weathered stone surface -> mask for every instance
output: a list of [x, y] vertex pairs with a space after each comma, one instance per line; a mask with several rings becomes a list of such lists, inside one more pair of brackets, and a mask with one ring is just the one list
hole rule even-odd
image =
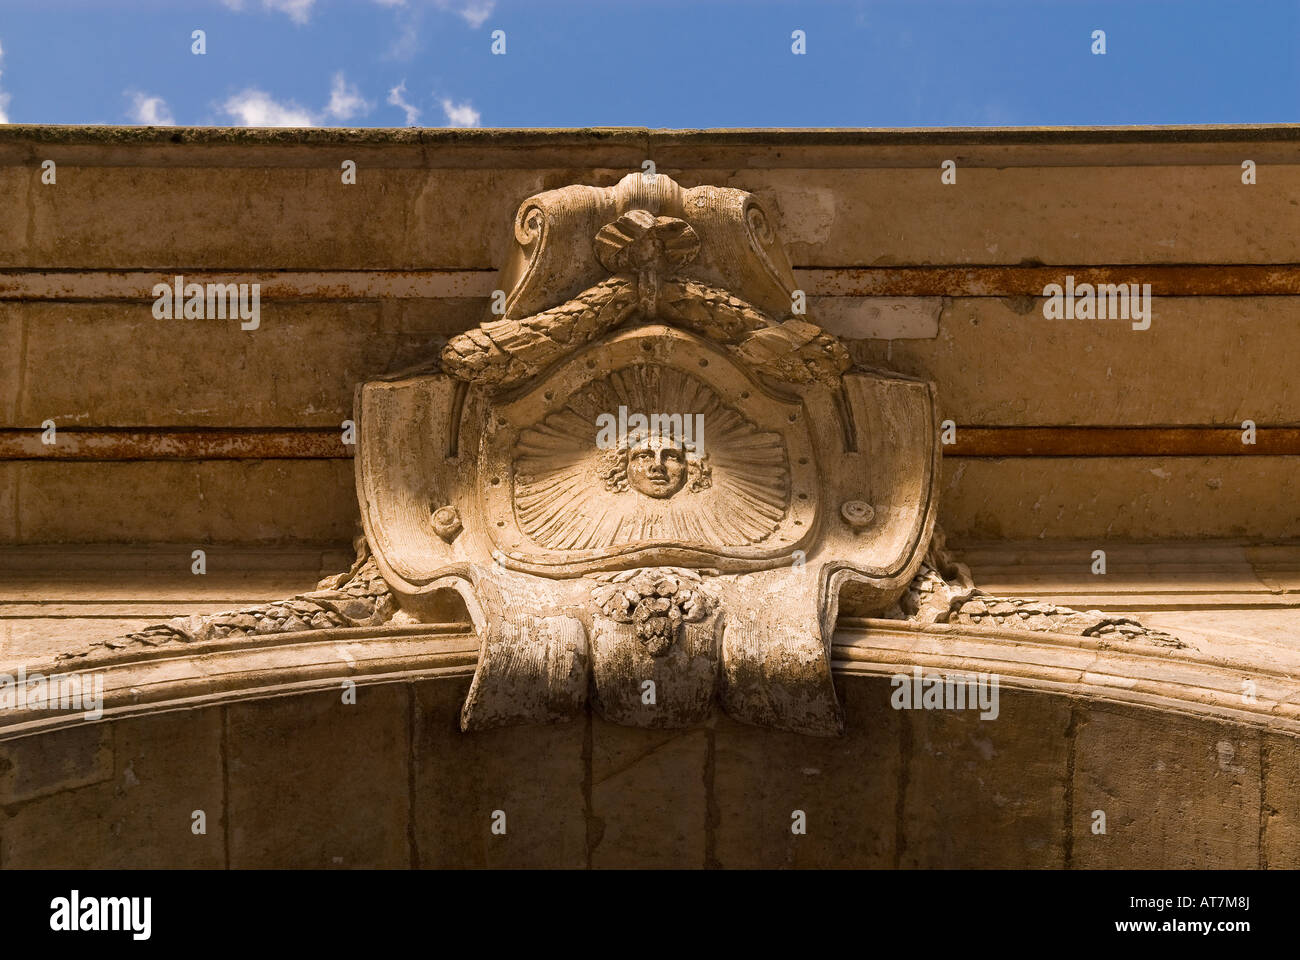
[[385, 684], [355, 687], [355, 703], [344, 703], [341, 683], [337, 688], [300, 696], [235, 704], [227, 708], [226, 750], [229, 784], [229, 855], [231, 868], [299, 867], [304, 868], [356, 868], [407, 867], [410, 862], [409, 827], [412, 815], [408, 775], [410, 695], [405, 684]]
[[943, 298], [929, 297], [888, 298], [884, 297], [818, 297], [811, 302], [810, 313], [827, 331], [844, 339], [851, 353], [864, 353], [857, 342], [929, 339], [939, 337], [941, 312], [945, 302]]
[[[198, 268], [264, 263], [298, 267], [407, 268], [428, 262], [479, 268], [492, 263], [493, 226], [508, 221], [518, 200], [539, 188], [535, 171], [386, 169], [348, 153], [367, 172], [352, 186], [340, 185], [339, 159], [313, 159], [302, 166], [226, 167], [217, 160], [213, 166], [80, 167], [75, 156], [57, 150], [60, 190], [21, 190], [23, 211], [17, 220], [34, 226], [15, 246], [0, 251], [3, 266], [73, 267], [102, 266], [138, 268], [143, 264], [178, 263]], [[477, 222], [485, 226], [473, 238], [464, 228]], [[483, 204], [498, 208], [495, 217], [484, 217]], [[33, 165], [23, 178], [39, 177], [39, 165]], [[334, 243], [320, 243], [321, 236], [335, 237]]]
[[1173, 634], [1147, 625], [1132, 617], [1095, 610], [1081, 611], [1045, 600], [997, 597], [975, 587], [968, 568], [956, 562], [946, 548], [946, 537], [937, 527], [934, 540], [917, 575], [895, 605], [884, 615], [890, 619], [902, 619], [925, 623], [947, 623], [1005, 630], [1026, 630], [1101, 639], [1120, 639], [1182, 649], [1188, 645]]
[[[0, 427], [36, 427], [49, 418], [61, 428], [137, 424], [174, 426], [339, 427], [352, 416], [352, 395], [357, 381], [422, 362], [445, 337], [459, 332], [484, 310], [484, 301], [463, 299], [317, 302], [278, 301], [262, 296], [258, 329], [242, 331], [238, 319], [156, 320], [150, 302], [68, 303], [0, 302], [0, 341], [15, 345], [0, 356]], [[171, 283], [174, 274], [160, 270], [157, 281]], [[15, 331], [24, 323], [30, 335], [21, 340]], [[104, 369], [116, 370], [116, 377], [103, 377]], [[340, 456], [352, 453], [340, 444]]]
[[[68, 617], [64, 616], [28, 617], [0, 620], [0, 661], [9, 669], [16, 669], [17, 665], [43, 661], [60, 652], [85, 648], [89, 644], [113, 639], [131, 631], [149, 626], [156, 618], [124, 616], [115, 610], [116, 616]], [[175, 610], [158, 611], [157, 616], [163, 616]]]
[[[1117, 540], [1195, 538], [1300, 537], [1300, 523], [1291, 507], [1298, 497], [1296, 474], [1288, 457], [1253, 456], [1237, 458], [1177, 457], [952, 459], [945, 461], [939, 520], [954, 540], [1067, 540], [1090, 537]], [[0, 462], [0, 535], [6, 543], [145, 542], [184, 538], [251, 543], [285, 539], [346, 544], [354, 532], [355, 516], [347, 504], [355, 479], [350, 461], [284, 461], [138, 462], [132, 463]], [[81, 505], [78, 490], [100, 489], [118, 505], [111, 514]], [[263, 489], [263, 497], [249, 502], [246, 489]]]
[[1062, 539], [1097, 538], [1098, 548], [1108, 539], [1300, 537], [1300, 514], [1292, 507], [1300, 498], [1300, 479], [1289, 457], [1252, 456], [1248, 457], [1140, 457], [951, 459], [944, 461], [940, 521], [954, 542], [969, 539]]
[[[900, 765], [899, 712], [889, 708], [887, 681], [880, 678], [844, 677], [836, 684], [846, 713], [846, 736], [841, 739], [815, 739], [777, 731], [766, 731], [719, 717], [713, 735], [715, 754], [710, 794], [714, 860], [725, 868], [781, 868], [785, 867], [886, 868], [896, 866], [897, 804]], [[794, 811], [804, 812], [807, 832], [798, 836], [792, 831]]]
[[[3, 852], [0, 865], [7, 869], [70, 869], [223, 868], [226, 864], [222, 769], [221, 710], [205, 709], [103, 723], [1, 744], [0, 756], [13, 764], [10, 783], [18, 790], [8, 795], [0, 830]], [[195, 810], [204, 812], [206, 833], [195, 833]]]
[[1295, 737], [1270, 734], [1264, 734], [1261, 739], [1262, 804], [1260, 820], [1260, 866], [1272, 869], [1295, 869], [1300, 866], [1300, 744]]
[[707, 860], [709, 827], [708, 786], [711, 733], [706, 729], [663, 731], [623, 727], [593, 717], [591, 740], [591, 789], [592, 829], [590, 862], [593, 867], [664, 869], [709, 867]]
[[88, 723], [52, 734], [45, 738], [29, 737], [0, 744], [0, 806], [25, 803], [40, 797], [102, 782], [113, 776], [113, 728], [107, 724], [92, 724]]
[[[1080, 713], [1076, 729], [1072, 777], [1071, 866], [1089, 868], [1161, 868], [1165, 869], [1252, 868], [1259, 866], [1261, 792], [1259, 734], [1244, 728], [1121, 707], [1092, 706]], [[1094, 833], [1095, 810], [1105, 813], [1106, 834]]]
[[173, 643], [201, 643], [213, 640], [237, 639], [276, 633], [292, 633], [311, 629], [377, 627], [389, 621], [398, 610], [363, 538], [357, 537], [356, 557], [349, 570], [322, 580], [315, 589], [292, 598], [238, 610], [176, 618], [100, 642], [95, 640], [84, 650], [59, 655], [60, 661], [130, 648], [153, 647]]
[[[1166, 297], [1153, 290], [1156, 319], [1148, 331], [1133, 331], [1125, 321], [1050, 321], [1042, 319], [1042, 299], [955, 298], [938, 314], [938, 298], [813, 297], [807, 316], [845, 341], [856, 362], [889, 367], [942, 384], [945, 415], [969, 425], [1238, 425], [1247, 418], [1261, 425], [1293, 423], [1300, 414], [1300, 394], [1289, 376], [1287, 332], [1300, 314], [1300, 297]], [[63, 427], [152, 423], [163, 409], [169, 425], [258, 426], [336, 426], [351, 413], [352, 388], [358, 380], [414, 365], [428, 356], [432, 344], [470, 328], [488, 307], [485, 299], [291, 302], [263, 297], [263, 327], [246, 333], [228, 321], [155, 321], [148, 302], [59, 303], [0, 301], [0, 336], [15, 347], [0, 358], [0, 382], [0, 426], [36, 427], [48, 417]], [[132, 380], [133, 390], [121, 392], [93, 372], [109, 364]], [[1008, 364], [1037, 371], [1034, 377], [1005, 377]], [[1249, 370], [1232, 391], [1224, 392], [1235, 372]], [[1188, 351], [1189, 339], [1206, 347]]]
[[[469, 686], [468, 677], [420, 680], [411, 687], [415, 701], [412, 788], [414, 806], [413, 855], [421, 868], [576, 868], [586, 866], [588, 837], [585, 722], [461, 733], [459, 714]], [[504, 833], [493, 833], [495, 810], [504, 813]]]
[[[792, 261], [800, 265], [1047, 263], [1136, 263], [1297, 262], [1300, 246], [1284, 224], [1291, 200], [1300, 190], [1300, 167], [1291, 164], [1269, 168], [1278, 179], [1243, 192], [1240, 180], [1240, 157], [1229, 148], [1223, 151], [1223, 165], [1163, 164], [1155, 157], [1158, 147], [1136, 147], [1133, 165], [1041, 165], [1048, 151], [1023, 150], [1015, 162], [1006, 150], [976, 151], [961, 163], [957, 185], [942, 185], [938, 170], [943, 159], [952, 159], [952, 146], [926, 149], [927, 162], [908, 169], [801, 169], [795, 178], [789, 169], [743, 170], [737, 176], [786, 215], [787, 207], [799, 218], [808, 207], [829, 212], [789, 245]], [[862, 224], [890, 224], [888, 250]], [[1026, 224], [1052, 224], [1049, 230], [1026, 230]], [[826, 199], [810, 205], [809, 193]]]
[[[356, 529], [352, 463], [346, 460], [240, 461], [74, 462], [19, 461], [3, 465], [14, 472], [19, 497], [12, 543], [92, 542], [203, 542], [348, 541]], [[96, 501], [82, 494], [95, 489]], [[104, 510], [99, 503], [111, 503], [114, 509]], [[249, 497], [249, 490], [259, 490], [259, 496]]]
[[[1280, 425], [1300, 421], [1300, 388], [1293, 375], [1293, 324], [1300, 319], [1300, 297], [1169, 297], [1152, 288], [1152, 323], [1148, 330], [1135, 331], [1127, 320], [1045, 320], [1042, 298], [955, 298], [947, 302], [937, 320], [937, 336], [916, 339], [903, 330], [851, 334], [827, 325], [834, 333], [853, 338], [848, 345], [857, 362], [879, 364], [942, 384], [944, 415], [963, 425], [1218, 425], [1239, 428], [1243, 420]], [[855, 338], [890, 334], [889, 342]], [[1007, 376], [1009, 370], [1032, 371], [1032, 376]]]
[[[999, 719], [983, 722], [971, 711], [893, 710], [888, 677], [848, 674], [838, 679], [849, 728], [843, 739], [810, 738], [737, 724], [726, 717], [683, 731], [639, 730], [599, 720], [461, 734], [456, 721], [470, 678], [463, 672], [403, 684], [359, 688], [357, 707], [336, 706], [333, 691], [231, 705], [224, 733], [220, 707], [122, 720], [4, 744], [2, 844], [4, 866], [223, 866], [228, 841], [232, 866], [582, 867], [921, 867], [1288, 866], [1294, 844], [1294, 741], [1271, 734], [1261, 768], [1258, 730], [1179, 714], [1101, 703], [1082, 704], [1054, 691], [1001, 689]], [[207, 835], [189, 832], [194, 809], [207, 812]], [[1106, 835], [1090, 831], [1098, 808], [1106, 813]], [[790, 832], [795, 810], [804, 812], [807, 834]], [[506, 833], [491, 833], [497, 810], [504, 812]], [[222, 807], [223, 790], [230, 796], [229, 822]]]
[[20, 403], [20, 393], [22, 382], [21, 372], [25, 347], [24, 338], [25, 317], [16, 310], [13, 304], [0, 302], [0, 343], [5, 343], [8, 347], [0, 353], [0, 425], [8, 425], [15, 422]]
[[18, 506], [18, 485], [23, 464], [15, 462], [0, 462], [0, 543], [9, 544], [20, 541], [20, 526]]
[[[172, 261], [200, 266], [274, 262], [293, 267], [348, 266], [408, 267], [430, 262], [484, 268], [499, 264], [495, 224], [508, 219], [519, 198], [570, 182], [610, 182], [654, 155], [660, 169], [686, 181], [739, 186], [756, 192], [774, 207], [796, 263], [835, 266], [878, 263], [991, 263], [1294, 262], [1300, 261], [1288, 204], [1300, 187], [1300, 169], [1284, 154], [1266, 162], [1267, 145], [1251, 145], [1270, 175], [1243, 192], [1238, 175], [1240, 143], [1197, 146], [1202, 163], [1188, 163], [1187, 145], [1154, 144], [1073, 146], [998, 142], [998, 134], [977, 134], [968, 145], [852, 145], [783, 143], [767, 168], [754, 162], [760, 144], [708, 143], [709, 133], [692, 134], [690, 143], [674, 143], [680, 133], [627, 130], [612, 144], [608, 133], [556, 132], [568, 145], [484, 149], [477, 144], [429, 143], [418, 152], [403, 144], [356, 146], [192, 145], [197, 167], [173, 167], [157, 149], [96, 144], [40, 146], [60, 163], [60, 191], [29, 189], [40, 173], [26, 145], [7, 146], [3, 170], [19, 208], [10, 223], [37, 227], [13, 231], [0, 254], [4, 266], [125, 266]], [[959, 186], [943, 186], [936, 171], [956, 148], [963, 155]], [[354, 187], [339, 186], [341, 159], [354, 158], [364, 172]], [[889, 250], [883, 257], [877, 233], [861, 229], [865, 222], [891, 226]], [[1025, 231], [1024, 223], [1051, 223], [1051, 230]], [[176, 204], [176, 196], [205, 198], [202, 204]], [[250, 211], [256, 211], [256, 230], [248, 229]], [[339, 238], [322, 246], [321, 234]]]
[[[978, 711], [900, 710], [904, 769], [900, 776], [902, 819], [898, 866], [939, 868], [959, 866], [989, 868], [1063, 867], [1065, 860], [1066, 791], [1068, 774], [1070, 707], [1065, 700], [1000, 688], [998, 718], [982, 720]], [[892, 692], [886, 684], [878, 686], [879, 695], [886, 698]]]

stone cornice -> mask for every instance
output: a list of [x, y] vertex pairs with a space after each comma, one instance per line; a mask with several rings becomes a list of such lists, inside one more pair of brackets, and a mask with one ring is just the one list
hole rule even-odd
[[[1051, 695], [1117, 703], [1300, 735], [1300, 658], [1281, 650], [1276, 661], [1264, 667], [1226, 657], [1128, 642], [1042, 632], [871, 619], [841, 621], [832, 646], [833, 672], [838, 676], [893, 676], [921, 667], [925, 675], [994, 673], [1002, 687]], [[103, 674], [103, 721], [338, 688], [347, 680], [360, 686], [440, 676], [471, 677], [477, 664], [479, 639], [464, 623], [325, 630], [273, 635], [254, 641], [218, 641], [96, 654], [93, 659], [72, 658], [29, 665], [28, 674]], [[81, 711], [13, 709], [0, 713], [0, 741], [44, 733], [88, 723]], [[1254, 684], [1254, 703], [1242, 698], [1247, 680]]]
[[[841, 624], [833, 646], [834, 668], [839, 675], [893, 676], [920, 666], [924, 673], [998, 674], [1000, 686], [1088, 699], [1097, 699], [1263, 727], [1280, 732], [1300, 733], [1300, 659], [1283, 655], [1266, 667], [1225, 656], [1204, 655], [1191, 648], [1173, 649], [1117, 640], [1089, 638], [1061, 634], [946, 624], [918, 625], [895, 621], [865, 619]], [[1254, 684], [1253, 703], [1243, 696], [1247, 680]]]
[[[58, 674], [86, 677], [103, 674], [103, 720], [211, 706], [220, 703], [340, 688], [345, 680], [362, 685], [448, 674], [470, 676], [477, 661], [478, 639], [463, 623], [439, 625], [391, 626], [375, 629], [342, 628], [270, 635], [262, 639], [224, 641], [97, 654], [91, 659], [70, 658], [33, 664], [25, 669], [29, 679], [37, 672], [46, 677]], [[0, 712], [0, 740], [43, 733], [88, 722], [82, 710], [60, 711], [14, 707]]]
[[386, 144], [491, 145], [508, 146], [606, 144], [640, 145], [644, 143], [714, 145], [727, 144], [837, 146], [900, 144], [997, 144], [1192, 143], [1287, 142], [1300, 140], [1300, 123], [1264, 124], [1138, 125], [993, 127], [763, 128], [659, 129], [640, 127], [534, 128], [409, 128], [138, 126], [56, 124], [7, 124], [0, 128], [0, 143], [22, 141], [113, 144], [130, 143], [240, 144]]
[[0, 125], [0, 163], [26, 162], [44, 148], [74, 149], [85, 166], [150, 164], [192, 166], [222, 162], [232, 165], [338, 165], [335, 150], [364, 150], [367, 164], [391, 167], [464, 167], [537, 168], [575, 165], [639, 170], [643, 159], [652, 159], [664, 169], [706, 166], [782, 168], [879, 167], [929, 165], [956, 148], [963, 166], [1192, 164], [1226, 162], [1248, 144], [1257, 163], [1294, 163], [1294, 143], [1300, 140], [1300, 124], [1162, 126], [651, 130], [646, 128], [522, 129], [372, 128], [263, 128], [40, 125]]

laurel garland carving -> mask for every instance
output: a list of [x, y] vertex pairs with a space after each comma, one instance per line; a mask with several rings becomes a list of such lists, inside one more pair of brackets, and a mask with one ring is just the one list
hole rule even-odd
[[601, 229], [594, 241], [597, 259], [615, 274], [560, 305], [527, 318], [489, 321], [450, 340], [442, 352], [443, 369], [455, 377], [484, 385], [506, 387], [536, 375], [569, 352], [632, 320], [666, 322], [695, 332], [730, 349], [760, 373], [785, 382], [802, 383], [817, 381], [833, 386], [851, 363], [844, 345], [816, 325], [791, 317], [779, 322], [739, 297], [716, 287], [675, 274], [698, 254], [699, 240], [686, 222], [636, 209]]

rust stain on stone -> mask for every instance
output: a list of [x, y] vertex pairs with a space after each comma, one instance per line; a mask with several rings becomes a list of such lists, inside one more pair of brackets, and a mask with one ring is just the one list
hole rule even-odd
[[[1063, 284], [1067, 275], [1075, 277], [1075, 284], [1150, 283], [1152, 296], [1300, 296], [1300, 264], [1043, 266], [1019, 265], [796, 268], [796, 277], [802, 289], [814, 297], [1040, 297], [1046, 284]], [[0, 300], [70, 301], [75, 300], [150, 300], [153, 284], [173, 282], [175, 275], [183, 275], [186, 283], [259, 283], [264, 300], [313, 300], [486, 298], [491, 294], [497, 275], [487, 266], [475, 270], [327, 270], [241, 271], [35, 270], [0, 270]]]
[[1281, 296], [1300, 295], [1300, 265], [1289, 264], [1269, 265], [1144, 265], [1069, 266], [1020, 265], [1016, 266], [921, 266], [866, 268], [802, 268], [795, 272], [810, 294], [820, 296], [866, 296], [1040, 297], [1047, 284], [1063, 284], [1067, 275], [1073, 276], [1075, 284], [1151, 284], [1152, 296]]
[[341, 430], [334, 428], [292, 428], [278, 429], [232, 428], [196, 429], [180, 428], [84, 429], [57, 429], [54, 444], [45, 444], [40, 429], [0, 429], [0, 460], [128, 461], [135, 460], [248, 460], [271, 459], [349, 459], [355, 447], [343, 443]]
[[[40, 429], [0, 429], [0, 460], [130, 461], [147, 460], [351, 459], [355, 446], [344, 443], [338, 428], [161, 428], [83, 429], [58, 429], [55, 444], [44, 444]], [[1256, 427], [1254, 444], [1243, 443], [1243, 431], [1236, 427], [957, 426], [955, 443], [943, 447], [944, 456], [965, 458], [1040, 457], [1155, 457], [1178, 456], [1300, 456], [1300, 427]]]
[[1242, 442], [1246, 432], [1236, 427], [993, 427], [957, 426], [955, 443], [944, 447], [944, 455], [951, 457], [1148, 457], [1185, 456], [1300, 455], [1300, 429], [1281, 427], [1256, 427], [1253, 444]]
[[122, 300], [152, 300], [154, 284], [174, 284], [176, 275], [184, 278], [184, 284], [258, 284], [262, 300], [445, 299], [490, 297], [496, 274], [490, 270], [301, 270], [268, 271], [192, 270], [178, 268], [171, 270], [0, 270], [0, 300], [73, 301]]

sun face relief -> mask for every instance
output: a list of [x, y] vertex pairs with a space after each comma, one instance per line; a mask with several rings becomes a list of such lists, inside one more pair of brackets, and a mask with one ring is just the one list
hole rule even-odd
[[707, 455], [702, 452], [701, 446], [679, 432], [637, 431], [619, 439], [613, 450], [603, 455], [604, 467], [601, 473], [605, 490], [622, 493], [630, 490], [655, 500], [668, 500], [684, 488], [693, 495], [712, 486], [712, 469]]
[[[854, 608], [872, 616], [896, 601], [923, 561], [934, 510], [933, 479], [938, 460], [932, 387], [909, 378], [855, 370], [845, 344], [809, 320], [792, 314], [796, 280], [757, 197], [726, 187], [682, 188], [666, 176], [631, 174], [614, 187], [576, 185], [524, 200], [499, 285], [506, 304], [443, 346], [436, 371], [371, 381], [358, 392], [358, 487], [368, 543], [406, 613], [427, 623], [444, 616], [440, 593], [454, 589], [465, 600], [482, 638], [478, 666], [460, 721], [465, 730], [573, 717], [587, 701], [609, 721], [649, 727], [681, 727], [703, 722], [715, 701], [747, 723], [819, 735], [836, 734], [843, 723], [831, 676], [831, 626], [850, 583]], [[648, 679], [658, 700], [643, 700]]]
[[670, 438], [654, 437], [628, 450], [627, 478], [629, 487], [649, 497], [656, 499], [667, 499], [677, 493], [685, 484], [688, 474], [685, 446], [674, 442]]
[[[790, 468], [784, 441], [778, 433], [761, 430], [741, 412], [723, 401], [709, 384], [678, 369], [641, 362], [592, 381], [569, 396], [565, 405], [520, 432], [514, 451], [513, 505], [521, 529], [536, 545], [553, 550], [588, 550], [659, 541], [707, 543], [726, 547], [759, 543], [771, 536], [786, 515], [790, 499]], [[600, 426], [610, 416], [629, 427], [602, 433]], [[670, 417], [666, 428], [654, 412], [675, 408], [683, 412]], [[707, 450], [699, 443], [708, 424]]]

